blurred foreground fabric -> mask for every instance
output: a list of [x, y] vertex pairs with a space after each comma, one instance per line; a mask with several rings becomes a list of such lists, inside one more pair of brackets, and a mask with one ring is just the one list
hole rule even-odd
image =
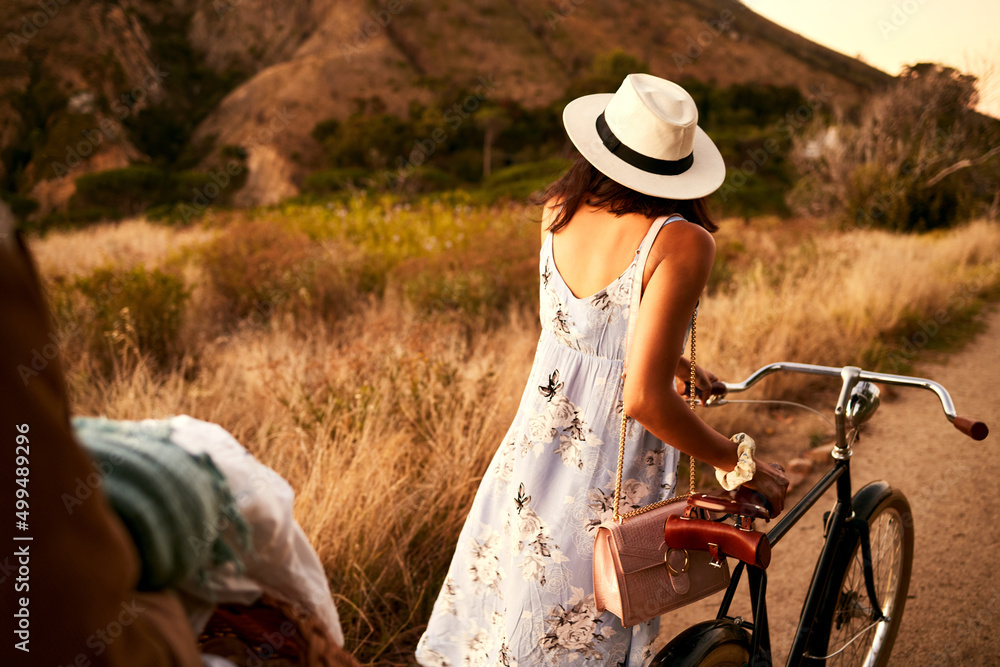
[[[247, 618], [255, 618], [254, 605], [279, 610], [275, 628], [259, 627], [272, 635], [240, 646], [260, 651], [263, 661], [255, 654], [233, 655], [232, 664], [317, 665], [357, 665], [342, 647], [343, 637], [321, 565], [291, 514], [292, 489], [279, 476], [257, 462], [220, 427], [181, 416], [166, 424], [181, 446], [197, 459], [213, 438], [219, 461], [213, 459], [250, 524], [255, 518], [253, 545], [242, 572], [237, 559], [218, 559], [211, 571], [183, 578], [176, 589], [140, 590], [140, 559], [133, 539], [107, 501], [99, 468], [74, 438], [64, 376], [59, 359], [59, 340], [52, 330], [37, 271], [5, 205], [0, 201], [0, 388], [0, 431], [4, 444], [0, 504], [4, 517], [0, 555], [0, 615], [5, 639], [0, 645], [0, 664], [34, 666], [195, 666], [225, 663], [200, 655], [194, 630], [209, 622], [223, 593], [239, 599], [227, 606]], [[297, 661], [277, 660], [277, 647], [307, 643], [310, 652]], [[236, 483], [232, 473], [242, 465], [246, 471]], [[26, 519], [14, 521], [16, 507]], [[315, 641], [320, 633], [331, 642]], [[297, 642], [295, 634], [309, 632]], [[28, 494], [14, 495], [22, 487]]]
[[[36, 270], [5, 206], [0, 206], [0, 303], [0, 384], [4, 395], [0, 405], [0, 431], [5, 445], [0, 483], [0, 506], [3, 510], [0, 599], [4, 641], [0, 645], [0, 665], [127, 665], [136, 667], [168, 665], [202, 665], [193, 634], [178, 597], [172, 592], [142, 593], [136, 589], [139, 570], [135, 547], [101, 492], [87, 484], [94, 471], [91, 461], [72, 436], [65, 382], [58, 356], [58, 340], [52, 330]], [[16, 468], [27, 468], [28, 518], [23, 527], [14, 523]], [[28, 466], [15, 466], [15, 436], [19, 431], [26, 436]], [[13, 615], [23, 608], [28, 608], [26, 628]]]

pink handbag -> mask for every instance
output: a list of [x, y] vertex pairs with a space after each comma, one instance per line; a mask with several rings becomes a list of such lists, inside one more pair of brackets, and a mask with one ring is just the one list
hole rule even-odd
[[708, 551], [669, 550], [664, 542], [664, 527], [668, 515], [680, 515], [688, 504], [682, 498], [619, 523], [607, 522], [599, 527], [595, 541], [593, 572], [596, 607], [599, 611], [608, 610], [620, 618], [626, 628], [694, 602], [727, 587], [730, 580], [728, 565], [724, 558], [720, 566], [714, 566]]
[[[593, 579], [596, 607], [600, 611], [610, 611], [620, 618], [626, 628], [699, 600], [728, 586], [730, 577], [727, 561], [713, 563], [708, 551], [670, 550], [664, 542], [664, 527], [668, 516], [682, 514], [687, 505], [686, 499], [695, 490], [695, 465], [693, 457], [690, 462], [689, 491], [687, 495], [663, 500], [619, 514], [626, 433], [628, 418], [623, 409], [615, 492], [613, 519], [599, 525], [595, 539], [593, 566]], [[652, 242], [662, 225], [656, 220], [643, 242], [633, 278], [626, 345], [626, 355], [634, 330], [635, 315], [638, 310], [644, 266]], [[691, 323], [691, 408], [694, 409], [696, 312]]]

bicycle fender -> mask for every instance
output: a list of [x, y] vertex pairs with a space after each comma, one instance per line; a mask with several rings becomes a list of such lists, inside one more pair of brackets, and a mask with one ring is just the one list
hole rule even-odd
[[883, 480], [877, 480], [867, 484], [856, 492], [852, 499], [852, 510], [856, 516], [868, 516], [880, 502], [889, 496], [893, 490], [890, 484]]
[[[856, 492], [852, 498], [851, 505], [852, 512], [856, 516], [867, 516], [884, 499], [892, 493], [892, 488], [889, 483], [883, 480], [877, 480], [867, 484]], [[824, 534], [828, 529], [832, 511], [824, 512], [823, 521]]]
[[724, 643], [740, 643], [746, 646], [749, 652], [750, 642], [749, 633], [731, 619], [716, 619], [698, 623], [684, 630], [671, 640], [649, 663], [649, 667], [695, 667], [715, 648]]

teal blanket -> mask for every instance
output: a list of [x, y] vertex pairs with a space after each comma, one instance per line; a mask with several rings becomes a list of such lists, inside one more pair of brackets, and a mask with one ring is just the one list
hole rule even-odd
[[203, 580], [209, 568], [229, 561], [242, 568], [240, 552], [249, 548], [249, 530], [222, 474], [207, 455], [193, 456], [171, 441], [171, 428], [167, 422], [155, 421], [139, 422], [77, 417], [72, 421], [75, 434], [94, 460], [96, 469], [102, 474], [105, 494], [135, 543], [142, 562], [138, 590], [151, 591], [171, 587], [187, 579]]

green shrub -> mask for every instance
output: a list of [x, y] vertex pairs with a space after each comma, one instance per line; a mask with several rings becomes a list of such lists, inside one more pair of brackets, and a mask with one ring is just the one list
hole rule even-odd
[[207, 172], [191, 170], [178, 172], [170, 175], [169, 187], [163, 198], [164, 203], [186, 204], [200, 211], [211, 205], [226, 205], [231, 203], [233, 195], [243, 186], [247, 177], [247, 170], [243, 167], [234, 175], [224, 167], [220, 166]]
[[481, 234], [466, 247], [456, 250], [445, 250], [424, 256], [405, 260], [389, 273], [392, 284], [398, 284], [404, 297], [417, 308], [426, 312], [454, 312], [489, 323], [498, 315], [505, 312], [512, 306], [532, 304], [537, 298], [537, 240], [529, 235], [518, 237], [502, 236], [490, 230]]
[[402, 180], [394, 180], [394, 191], [409, 194], [439, 192], [454, 189], [460, 185], [460, 181], [452, 174], [431, 166], [425, 165], [411, 170]]
[[304, 233], [287, 229], [277, 224], [265, 221], [254, 221], [249, 223], [232, 225], [200, 251], [202, 263], [212, 286], [224, 302], [221, 311], [224, 327], [231, 327], [243, 321], [259, 324], [266, 323], [276, 312], [291, 312], [298, 316], [336, 318], [348, 310], [355, 299], [363, 275], [358, 269], [360, 253], [342, 248], [325, 252]]
[[527, 180], [546, 183], [553, 181], [572, 165], [572, 161], [562, 158], [550, 158], [542, 160], [526, 163], [512, 165], [495, 171], [490, 177], [484, 180], [484, 186], [491, 187], [520, 183]]
[[922, 63], [906, 68], [889, 88], [870, 97], [855, 123], [840, 123], [835, 130], [798, 138], [791, 155], [804, 177], [796, 189], [796, 198], [815, 215], [837, 215], [846, 226], [886, 228], [895, 231], [923, 231], [951, 226], [993, 205], [999, 168], [990, 148], [1000, 142], [1000, 121], [974, 111], [977, 98], [976, 78], [940, 64]]
[[503, 198], [526, 200], [533, 194], [543, 189], [561, 175], [573, 163], [563, 158], [549, 158], [547, 159], [512, 165], [496, 171], [483, 181], [480, 193], [488, 204]]
[[123, 168], [86, 174], [76, 179], [76, 192], [71, 203], [72, 208], [102, 207], [116, 210], [126, 214], [138, 213], [151, 205], [161, 202], [168, 182], [166, 173], [158, 168], [145, 165], [136, 165]]
[[212, 182], [211, 176], [207, 173], [194, 170], [187, 170], [175, 173], [170, 176], [170, 190], [168, 199], [176, 201], [181, 201], [185, 199], [191, 199], [195, 194], [192, 190], [202, 191], [205, 186]]
[[353, 187], [361, 187], [364, 182], [370, 178], [370, 171], [360, 167], [343, 167], [318, 171], [311, 173], [304, 179], [302, 189], [305, 193], [326, 194], [340, 191]]
[[33, 198], [15, 193], [4, 193], [2, 198], [10, 208], [13, 215], [22, 222], [39, 208], [38, 202]]
[[566, 101], [585, 95], [597, 93], [613, 93], [619, 88], [626, 75], [635, 72], [644, 72], [649, 70], [648, 65], [644, 62], [620, 49], [615, 49], [611, 51], [595, 55], [587, 70], [574, 77], [565, 92], [564, 97]]
[[320, 134], [313, 136], [323, 136], [322, 145], [324, 154], [331, 167], [342, 167], [363, 166], [369, 169], [382, 169], [394, 167], [397, 157], [408, 154], [411, 137], [409, 127], [405, 121], [390, 113], [377, 112], [375, 113], [355, 113], [337, 125], [333, 132], [326, 132], [322, 128], [317, 130]]
[[88, 347], [105, 371], [123, 362], [134, 361], [139, 354], [163, 368], [176, 358], [180, 351], [178, 339], [185, 305], [190, 295], [181, 277], [155, 269], [148, 272], [142, 264], [128, 270], [120, 270], [110, 266], [97, 269], [90, 275], [76, 279], [73, 287], [83, 300], [82, 309], [73, 315], [88, 333]]

